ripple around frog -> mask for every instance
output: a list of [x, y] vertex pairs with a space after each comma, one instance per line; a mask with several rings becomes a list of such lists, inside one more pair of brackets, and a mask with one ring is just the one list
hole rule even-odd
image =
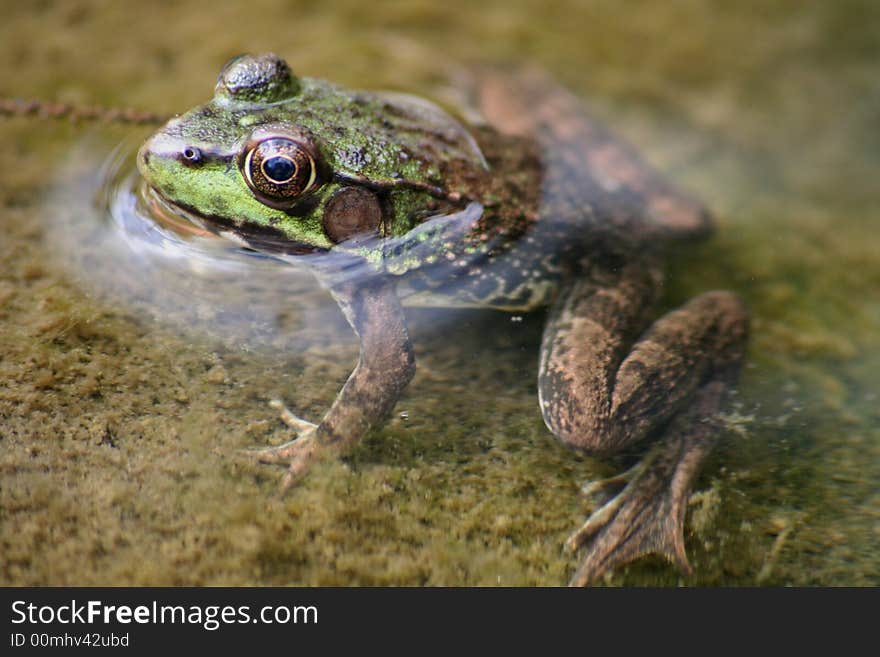
[[89, 135], [78, 143], [45, 200], [46, 241], [52, 263], [60, 264], [86, 292], [185, 333], [208, 334], [251, 350], [278, 349], [278, 339], [295, 340], [307, 333], [316, 335], [338, 325], [341, 336], [348, 330], [334, 302], [303, 263], [259, 253], [206, 227], [195, 217], [161, 203], [143, 183], [133, 164], [138, 139], [131, 137], [109, 150], [101, 135]]
[[[145, 185], [133, 163], [140, 138], [132, 136], [111, 147], [97, 130], [80, 140], [45, 198], [46, 240], [52, 263], [60, 264], [87, 292], [184, 333], [206, 334], [253, 351], [304, 348], [311, 344], [353, 340], [349, 329], [326, 288], [330, 284], [377, 274], [375, 266], [354, 254], [363, 242], [331, 252], [308, 255], [278, 255], [248, 248], [239, 237], [202, 222], [198, 217], [164, 202]], [[433, 231], [452, 237], [469, 229], [483, 209], [473, 203], [461, 212], [427, 221], [406, 239], [386, 240], [384, 264], [390, 271], [424, 246], [418, 236]], [[462, 310], [420, 308], [411, 321], [434, 328], [454, 319]]]

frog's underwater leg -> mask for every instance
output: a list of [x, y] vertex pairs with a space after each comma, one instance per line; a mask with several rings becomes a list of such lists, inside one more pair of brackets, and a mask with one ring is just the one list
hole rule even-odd
[[266, 463], [289, 462], [290, 466], [282, 484], [282, 490], [286, 489], [304, 473], [312, 459], [327, 448], [343, 450], [358, 443], [372, 427], [386, 420], [415, 371], [415, 361], [402, 310], [395, 289], [394, 281], [380, 276], [365, 282], [348, 283], [334, 287], [331, 291], [348, 321], [360, 338], [360, 354], [358, 363], [321, 422], [315, 425], [297, 417], [282, 407], [282, 419], [299, 433], [296, 439], [281, 446], [252, 452], [258, 461]]
[[562, 441], [575, 448], [598, 455], [615, 453], [645, 438], [661, 439], [639, 467], [612, 482], [621, 491], [600, 507], [566, 543], [571, 550], [590, 544], [571, 584], [585, 586], [612, 568], [650, 553], [662, 554], [690, 573], [683, 541], [683, 523], [690, 486], [701, 462], [712, 447], [718, 428], [714, 419], [729, 387], [736, 379], [748, 331], [748, 312], [737, 296], [727, 292], [709, 292], [699, 296], [657, 320], [640, 335], [656, 294], [659, 272], [638, 264], [622, 269], [617, 281], [605, 288], [578, 281], [563, 293], [550, 316], [543, 340], [539, 384], [542, 412], [549, 429]]

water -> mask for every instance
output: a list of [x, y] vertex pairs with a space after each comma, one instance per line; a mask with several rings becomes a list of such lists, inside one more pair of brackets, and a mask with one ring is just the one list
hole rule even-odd
[[[543, 316], [468, 311], [437, 328], [437, 314], [411, 312], [419, 370], [387, 428], [373, 434], [345, 463], [319, 467], [293, 495], [270, 502], [281, 471], [241, 463], [234, 451], [288, 438], [265, 400], [280, 396], [306, 417], [320, 417], [357, 359], [357, 344], [334, 307], [302, 278], [259, 263], [261, 284], [250, 286], [233, 269], [212, 273], [217, 284], [190, 293], [191, 278], [160, 271], [153, 286], [130, 287], [122, 267], [127, 249], [93, 218], [89, 184], [113, 144], [143, 138], [143, 129], [83, 127], [16, 119], [0, 121], [0, 229], [0, 580], [5, 584], [562, 584], [577, 563], [559, 547], [588, 511], [576, 492], [581, 481], [613, 472], [614, 466], [570, 454], [547, 433], [537, 410], [535, 376]], [[669, 175], [704, 199], [718, 216], [719, 232], [709, 244], [678, 254], [666, 296], [670, 307], [708, 288], [733, 289], [745, 297], [755, 317], [749, 354], [729, 431], [703, 471], [685, 534], [696, 576], [684, 578], [660, 560], [643, 560], [619, 571], [608, 581], [624, 585], [807, 584], [877, 584], [880, 580], [880, 422], [876, 386], [880, 371], [880, 242], [876, 230], [880, 152], [876, 63], [878, 9], [868, 2], [675, 2], [507, 3], [400, 3], [368, 8], [358, 3], [232, 2], [206, 14], [197, 3], [150, 4], [69, 2], [0, 8], [0, 50], [9, 65], [0, 76], [0, 93], [177, 112], [208, 98], [219, 65], [236, 52], [276, 50], [300, 73], [360, 86], [444, 96], [449, 70], [476, 62], [536, 62], [554, 74]], [[253, 292], [255, 311], [212, 303], [237, 285]]]

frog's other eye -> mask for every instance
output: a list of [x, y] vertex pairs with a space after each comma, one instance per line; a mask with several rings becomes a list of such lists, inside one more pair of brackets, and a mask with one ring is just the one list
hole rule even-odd
[[282, 203], [295, 200], [319, 186], [318, 175], [318, 167], [314, 157], [308, 147], [291, 139], [280, 137], [274, 137], [263, 140], [248, 150], [241, 164], [242, 173], [249, 187], [260, 197], [271, 203]]

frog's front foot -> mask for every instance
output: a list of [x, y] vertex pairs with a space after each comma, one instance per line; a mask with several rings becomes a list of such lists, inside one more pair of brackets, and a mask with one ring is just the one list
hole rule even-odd
[[586, 586], [595, 581], [608, 571], [650, 553], [663, 555], [687, 574], [692, 572], [684, 548], [683, 525], [688, 495], [687, 476], [677, 467], [664, 467], [668, 450], [667, 446], [658, 446], [643, 461], [623, 474], [604, 480], [589, 483], [582, 488], [584, 494], [600, 501], [601, 506], [592, 513], [583, 525], [568, 538], [565, 545], [572, 553], [587, 545], [587, 551], [570, 583], [571, 586]]
[[316, 437], [317, 425], [294, 415], [280, 400], [272, 399], [269, 404], [274, 408], [279, 410], [282, 421], [294, 430], [297, 435], [295, 439], [278, 446], [257, 449], [243, 450], [245, 455], [258, 463], [269, 464], [285, 463], [290, 465], [280, 484], [279, 493], [283, 494], [303, 477], [314, 459], [320, 451], [320, 447]]

